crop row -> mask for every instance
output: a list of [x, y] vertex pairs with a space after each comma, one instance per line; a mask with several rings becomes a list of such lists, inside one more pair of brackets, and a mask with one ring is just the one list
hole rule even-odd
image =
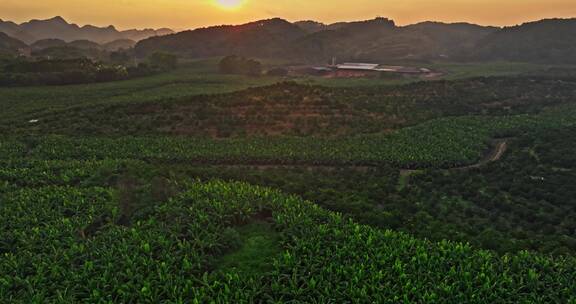
[[[568, 126], [576, 124], [573, 107], [563, 107], [536, 115], [499, 116], [491, 117], [478, 116], [452, 117], [433, 120], [413, 127], [405, 128], [391, 134], [350, 137], [333, 139], [284, 137], [268, 138], [249, 138], [218, 140], [180, 137], [122, 137], [118, 138], [88, 137], [83, 138], [52, 136], [37, 138], [28, 148], [26, 156], [36, 159], [55, 160], [77, 159], [81, 160], [102, 159], [137, 159], [218, 163], [270, 163], [279, 164], [296, 163], [319, 164], [345, 164], [368, 165], [389, 164], [401, 167], [441, 167], [468, 164], [477, 161], [487, 148], [491, 138], [495, 136], [510, 136], [529, 129]], [[0, 156], [4, 158], [24, 157], [24, 152], [19, 141], [7, 139], [0, 145], [0, 149], [8, 150], [8, 153]]]

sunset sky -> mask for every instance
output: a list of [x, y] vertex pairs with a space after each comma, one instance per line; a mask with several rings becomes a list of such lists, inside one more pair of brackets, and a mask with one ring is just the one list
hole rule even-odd
[[[271, 17], [281, 17], [292, 21], [312, 19], [328, 23], [338, 21], [369, 19], [378, 16], [393, 18], [398, 24], [406, 24], [429, 20], [449, 22], [463, 21], [489, 25], [511, 25], [544, 18], [559, 17], [576, 17], [576, 0], [383, 0], [98, 0], [0, 0], [0, 19], [22, 22], [31, 19], [45, 19], [59, 15], [76, 24], [92, 24], [102, 26], [113, 24], [120, 28], [168, 27], [182, 29], [219, 24], [236, 24]], [[233, 5], [235, 1], [244, 1], [238, 8], [227, 8], [222, 3]]]

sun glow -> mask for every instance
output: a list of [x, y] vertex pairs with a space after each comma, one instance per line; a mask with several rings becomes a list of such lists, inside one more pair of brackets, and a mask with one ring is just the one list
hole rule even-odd
[[216, 4], [220, 7], [226, 9], [234, 9], [238, 8], [243, 4], [244, 0], [215, 0]]

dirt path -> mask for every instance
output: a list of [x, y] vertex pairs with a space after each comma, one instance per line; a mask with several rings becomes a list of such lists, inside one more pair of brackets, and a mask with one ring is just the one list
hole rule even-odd
[[[505, 138], [501, 139], [497, 139], [492, 142], [492, 149], [482, 157], [482, 159], [476, 163], [471, 165], [453, 167], [442, 169], [445, 171], [463, 171], [482, 167], [492, 162], [495, 162], [500, 160], [506, 152], [508, 148], [509, 142], [512, 138]], [[401, 189], [409, 185], [410, 176], [422, 172], [422, 170], [416, 169], [401, 169], [399, 177], [399, 188]]]
[[500, 160], [507, 150], [508, 148], [508, 142], [512, 139], [508, 138], [500, 139], [494, 140], [492, 144], [493, 148], [487, 153], [485, 155], [480, 161], [474, 164], [466, 166], [450, 168], [449, 170], [464, 170], [482, 167], [487, 164], [493, 162]]
[[377, 168], [377, 166], [348, 165], [321, 165], [299, 164], [282, 165], [264, 164], [214, 164], [198, 163], [197, 166], [208, 166], [229, 168], [240, 169], [244, 168], [260, 170], [283, 169], [300, 169], [310, 171], [315, 171], [319, 170], [328, 171], [335, 171], [341, 169], [345, 169], [352, 170], [360, 172], [366, 172], [372, 169]]

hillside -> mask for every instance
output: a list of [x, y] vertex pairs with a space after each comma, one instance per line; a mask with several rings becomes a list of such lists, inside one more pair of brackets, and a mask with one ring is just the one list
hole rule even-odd
[[472, 58], [482, 60], [498, 60], [554, 63], [576, 63], [576, 24], [576, 19], [549, 19], [528, 23], [513, 27], [507, 27], [484, 38], [477, 42], [467, 54], [461, 54], [466, 58]]
[[34, 42], [29, 46], [34, 50], [40, 50], [48, 48], [57, 47], [63, 47], [67, 46], [67, 42], [63, 40], [59, 39], [43, 39]]
[[[353, 22], [344, 22], [327, 25], [312, 21], [295, 22], [291, 28], [286, 21], [275, 19], [275, 25], [284, 24], [276, 29], [283, 36], [257, 40], [259, 46], [254, 48], [253, 39], [260, 34], [254, 34], [247, 29], [253, 29], [253, 25], [261, 23], [270, 26], [269, 21], [258, 22], [232, 27], [217, 27], [152, 39], [143, 41], [135, 47], [140, 54], [147, 54], [155, 50], [175, 52], [184, 56], [197, 57], [223, 55], [237, 53], [247, 56], [259, 56], [319, 62], [326, 62], [335, 56], [339, 61], [356, 60], [377, 61], [385, 59], [422, 59], [445, 58], [496, 30], [495, 28], [477, 26], [468, 24], [455, 24], [425, 23], [402, 27], [395, 26], [394, 21], [384, 18]], [[231, 45], [229, 34], [240, 32], [234, 38], [239, 47], [211, 49], [210, 45]], [[208, 31], [213, 32], [212, 37], [200, 39], [200, 35]]]
[[135, 49], [138, 56], [145, 56], [156, 51], [162, 51], [174, 53], [190, 57], [205, 57], [222, 56], [231, 54], [261, 57], [290, 57], [291, 42], [305, 35], [304, 31], [297, 26], [277, 17], [276, 19], [262, 20], [238, 26], [232, 26], [228, 25], [203, 28], [191, 31], [186, 31], [166, 36], [149, 38], [139, 42]]
[[325, 24], [311, 20], [308, 20], [304, 21], [298, 21], [293, 23], [303, 30], [308, 33], [313, 33], [325, 30], [329, 27]]
[[484, 27], [468, 24], [449, 24], [428, 22], [402, 27], [394, 26], [394, 22], [381, 18], [370, 21], [334, 24], [329, 26], [327, 30], [316, 32], [297, 42], [296, 46], [300, 54], [305, 54], [321, 61], [334, 55], [340, 61], [371, 61], [380, 62], [386, 60], [417, 60], [448, 59], [479, 39], [495, 31], [496, 28]]
[[102, 47], [100, 44], [87, 40], [75, 40], [68, 43], [68, 46], [84, 50], [99, 49], [103, 48]]
[[[546, 107], [569, 103], [575, 96], [576, 85], [571, 82], [555, 82], [544, 79], [530, 78], [507, 79], [497, 77], [447, 82], [442, 81], [412, 84], [403, 86], [378, 88], [329, 88], [283, 83], [226, 94], [190, 97], [168, 103], [142, 102], [136, 108], [132, 103], [82, 107], [42, 114], [36, 110], [31, 116], [0, 122], [0, 130], [4, 127], [11, 132], [98, 135], [179, 135], [218, 138], [233, 138], [271, 136], [310, 136], [334, 138], [353, 135], [382, 134], [444, 116], [467, 115], [494, 115], [534, 113]], [[26, 122], [30, 119], [38, 119], [42, 121], [32, 125]]]
[[5, 34], [0, 32], [0, 54], [14, 55], [18, 54], [20, 49], [26, 48], [27, 46], [26, 44], [19, 40], [11, 37]]
[[[336, 57], [339, 61], [356, 60], [369, 60], [365, 54], [371, 52], [380, 47], [378, 40], [389, 40], [393, 36], [397, 29], [393, 21], [383, 18], [379, 18], [373, 20], [340, 24], [335, 27], [329, 27], [325, 30], [310, 34], [294, 43], [295, 53], [302, 58], [319, 62], [328, 62], [332, 57]], [[398, 57], [403, 51], [398, 52], [395, 46], [388, 44], [386, 46], [386, 55], [391, 56]]]
[[[260, 21], [238, 26], [215, 27], [145, 40], [135, 47], [140, 56], [157, 50], [172, 52], [191, 57], [200, 57], [226, 55], [233, 53], [248, 56], [258, 56], [300, 60], [315, 62], [329, 62], [333, 56], [340, 61], [354, 60], [377, 61], [393, 59], [414, 59], [422, 60], [448, 57], [496, 30], [495, 28], [464, 24], [423, 23], [404, 27], [397, 27], [393, 21], [385, 18], [377, 18], [372, 20], [352, 22], [344, 22], [327, 25], [312, 21], [295, 22], [291, 27], [288, 22], [280, 19], [273, 19], [276, 26], [275, 33], [281, 33], [281, 37], [274, 35], [265, 39], [266, 35], [262, 33], [256, 34], [253, 26], [262, 23], [265, 28], [273, 26], [270, 21]], [[206, 33], [213, 33], [209, 37]], [[234, 44], [235, 48], [229, 47]]]
[[111, 42], [104, 44], [103, 46], [106, 50], [111, 51], [116, 51], [122, 49], [128, 49], [132, 48], [136, 45], [136, 41], [129, 39], [118, 39], [120, 40], [115, 40]]
[[[353, 22], [343, 22], [327, 25], [313, 21], [302, 21], [292, 24], [280, 19], [259, 21], [243, 25], [214, 27], [144, 40], [135, 47], [141, 56], [160, 50], [194, 58], [235, 54], [253, 57], [263, 57], [317, 63], [327, 63], [335, 56], [339, 62], [348, 61], [373, 61], [377, 62], [414, 60], [419, 61], [439, 60], [464, 61], [510, 61], [544, 63], [574, 63], [576, 44], [573, 34], [576, 28], [576, 21], [559, 19], [545, 20], [507, 28], [490, 27], [464, 23], [450, 23], [426, 22], [405, 26], [396, 26], [393, 21], [385, 18], [377, 18], [372, 20]], [[262, 29], [257, 28], [259, 24], [263, 25]]]
[[59, 39], [68, 42], [76, 40], [87, 40], [99, 43], [106, 43], [120, 39], [128, 39], [136, 41], [150, 37], [173, 33], [173, 31], [166, 29], [152, 30], [154, 29], [118, 31], [114, 26], [102, 27], [98, 27], [90, 25], [81, 26], [69, 23], [63, 18], [58, 16], [47, 20], [33, 20], [20, 24], [0, 20], [0, 31], [19, 39], [27, 43], [31, 43], [45, 39]]
[[451, 23], [429, 22], [425, 22], [403, 27], [400, 34], [413, 37], [414, 41], [420, 41], [415, 43], [417, 47], [413, 47], [412, 54], [422, 54], [418, 56], [434, 59], [453, 59], [473, 45], [478, 41], [497, 32], [499, 29], [495, 27], [489, 27], [466, 23]]

